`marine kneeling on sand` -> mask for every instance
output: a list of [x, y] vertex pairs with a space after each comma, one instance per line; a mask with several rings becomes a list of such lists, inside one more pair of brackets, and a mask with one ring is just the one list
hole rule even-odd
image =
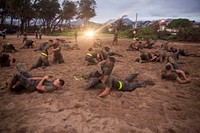
[[60, 63], [65, 63], [65, 62], [62, 55], [61, 50], [60, 42], [61, 40], [57, 38], [57, 39], [54, 40], [53, 45], [53, 49], [52, 49], [54, 54], [53, 55], [53, 63], [52, 61], [53, 64], [57, 63], [62, 64]]
[[94, 48], [89, 48], [88, 51], [90, 51], [86, 54], [85, 59], [87, 61], [87, 65], [95, 65], [99, 62], [104, 60], [108, 58], [108, 55], [106, 53], [99, 49], [95, 50], [92, 49]]
[[38, 60], [37, 59], [37, 63], [32, 65], [32, 67], [30, 69], [30, 70], [40, 67], [46, 68], [45, 67], [49, 66], [48, 56], [54, 52], [52, 50], [53, 40], [49, 40], [48, 43], [44, 48]]
[[16, 61], [15, 57], [14, 59], [13, 56], [10, 54], [2, 53], [1, 51], [0, 56], [0, 67], [9, 67], [13, 65]]
[[34, 48], [34, 46], [36, 43], [36, 41], [31, 40], [27, 40], [23, 43], [25, 44], [19, 49], [25, 49]]
[[96, 78], [101, 79], [101, 82], [104, 83], [105, 83], [107, 79], [111, 74], [114, 67], [114, 65], [116, 61], [114, 57], [109, 57], [109, 58], [98, 63], [98, 70], [94, 71], [90, 73], [88, 79], [89, 77], [89, 79], [93, 77], [98, 77]]
[[12, 78], [8, 81], [5, 83], [7, 84], [9, 89], [14, 92], [19, 91], [19, 89], [20, 89], [24, 88], [30, 92], [36, 91], [43, 92], [52, 92], [58, 89], [62, 89], [60, 88], [65, 84], [64, 80], [60, 79], [51, 80], [49, 76], [39, 77], [33, 77], [31, 73], [25, 70], [24, 65], [22, 64], [17, 64], [17, 68], [18, 72], [14, 74], [13, 74]]
[[2, 45], [2, 50], [3, 48], [2, 52], [9, 53], [18, 52], [16, 49], [13, 44], [9, 43], [6, 43]]

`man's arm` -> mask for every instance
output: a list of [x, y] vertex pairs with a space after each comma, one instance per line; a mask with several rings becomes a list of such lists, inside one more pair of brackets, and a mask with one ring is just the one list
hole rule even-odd
[[40, 90], [44, 92], [46, 91], [45, 86], [44, 88], [43, 83], [44, 81], [49, 79], [49, 77], [48, 76], [44, 76], [37, 86], [36, 89], [39, 90]]
[[102, 79], [101, 80], [101, 81], [104, 85], [107, 80], [109, 76], [110, 75], [103, 75]]
[[53, 53], [53, 48], [51, 46], [47, 51], [49, 55]]
[[104, 60], [98, 63], [98, 71], [101, 75], [103, 73], [102, 68], [101, 70], [102, 65], [106, 63], [106, 60]]
[[107, 95], [110, 91], [111, 89], [108, 87], [106, 87], [104, 91], [100, 94], [97, 96], [102, 97], [103, 97]]
[[53, 52], [61, 50], [60, 49], [60, 47], [56, 48], [51, 50], [53, 51]]
[[176, 81], [181, 84], [185, 84], [190, 82], [190, 79], [186, 80], [183, 80], [178, 77], [177, 76]]
[[40, 77], [32, 77], [27, 79], [31, 80], [42, 80], [44, 78]]

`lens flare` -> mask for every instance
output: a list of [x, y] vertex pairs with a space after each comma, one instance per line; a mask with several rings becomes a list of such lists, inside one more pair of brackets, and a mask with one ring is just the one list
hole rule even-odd
[[94, 31], [90, 30], [89, 30], [84, 34], [88, 37], [93, 37], [94, 35]]

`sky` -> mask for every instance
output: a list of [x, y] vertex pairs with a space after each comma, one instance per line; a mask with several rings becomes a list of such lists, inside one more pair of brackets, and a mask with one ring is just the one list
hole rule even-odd
[[[127, 15], [127, 17], [134, 21], [136, 20], [136, 14], [138, 11], [138, 21], [149, 20], [157, 20], [169, 18], [186, 18], [200, 22], [200, 0], [96, 0], [97, 5], [96, 10], [96, 16], [90, 20], [97, 23], [102, 23], [106, 22], [111, 19], [115, 19], [119, 18], [124, 15]], [[71, 1], [75, 1], [77, 0], [73, 0]]]

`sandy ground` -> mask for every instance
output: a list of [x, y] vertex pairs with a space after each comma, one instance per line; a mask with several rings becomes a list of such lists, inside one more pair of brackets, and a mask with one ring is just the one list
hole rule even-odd
[[[139, 52], [130, 52], [125, 50], [132, 41], [127, 39], [120, 39], [118, 46], [111, 47], [116, 51], [118, 51], [125, 57], [116, 57], [117, 61], [113, 73], [115, 77], [122, 79], [131, 73], [139, 72], [138, 80], [149, 79], [155, 80], [156, 85], [138, 89], [131, 92], [112, 91], [109, 95], [103, 98], [96, 97], [103, 89], [84, 90], [83, 86], [85, 82], [84, 80], [75, 80], [74, 76], [80, 76], [88, 73], [96, 68], [96, 66], [86, 66], [84, 59], [87, 49], [91, 46], [92, 42], [83, 38], [79, 38], [78, 43], [81, 49], [68, 51], [63, 47], [62, 52], [65, 60], [65, 64], [52, 65], [44, 69], [39, 68], [32, 71], [33, 75], [38, 76], [50, 75], [56, 77], [64, 79], [66, 82], [62, 90], [49, 94], [43, 94], [36, 92], [31, 93], [13, 94], [3, 90], [4, 81], [10, 77], [15, 70], [15, 67], [11, 68], [1, 68], [0, 71], [0, 133], [14, 132], [25, 133], [49, 133], [53, 132], [66, 133], [200, 133], [200, 61], [198, 57], [180, 57], [186, 63], [181, 66], [190, 72], [192, 79], [191, 83], [181, 85], [175, 82], [161, 80], [160, 75], [161, 69], [163, 65], [159, 63], [152, 63], [142, 64], [133, 61], [139, 56]], [[35, 52], [31, 49], [24, 49], [12, 54], [17, 59], [17, 63], [24, 63], [28, 69], [36, 61], [40, 54], [40, 51]], [[187, 49], [189, 51], [200, 54], [200, 44], [186, 43], [170, 43], [170, 46], [174, 46]], [[18, 50], [22, 45], [22, 38], [16, 38], [16, 36], [7, 36], [6, 40], [1, 39], [0, 42], [9, 42], [14, 44]], [[100, 36], [99, 38], [103, 40], [103, 45], [109, 45], [112, 41], [112, 36]], [[44, 36], [42, 40], [37, 41], [38, 44], [49, 39], [54, 39], [57, 37], [48, 37]], [[73, 41], [73, 38], [58, 37], [65, 39]], [[34, 38], [34, 36], [29, 36], [29, 38]], [[160, 42], [155, 45], [159, 46]]]

